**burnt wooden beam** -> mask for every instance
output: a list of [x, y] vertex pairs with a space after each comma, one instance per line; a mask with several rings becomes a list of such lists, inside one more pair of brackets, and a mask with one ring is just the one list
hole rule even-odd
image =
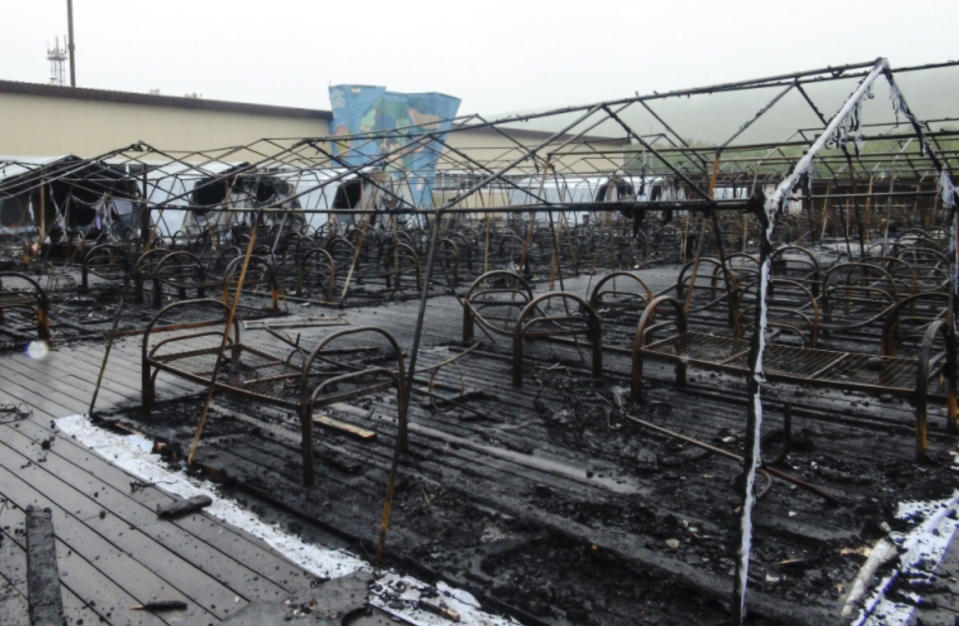
[[166, 519], [175, 519], [198, 511], [213, 503], [211, 497], [204, 495], [199, 495], [186, 499], [179, 499], [171, 503], [157, 507], [157, 513], [158, 517]]
[[32, 506], [27, 509], [26, 516], [27, 582], [29, 609], [31, 624], [35, 626], [60, 626], [64, 625], [63, 608], [55, 546], [55, 539], [51, 509], [39, 509]]

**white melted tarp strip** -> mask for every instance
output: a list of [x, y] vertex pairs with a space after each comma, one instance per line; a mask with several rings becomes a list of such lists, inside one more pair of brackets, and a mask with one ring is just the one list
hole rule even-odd
[[[752, 513], [755, 503], [753, 492], [756, 474], [761, 462], [760, 435], [763, 421], [762, 388], [764, 383], [763, 362], [768, 315], [767, 297], [770, 274], [770, 260], [767, 255], [760, 269], [759, 292], [758, 298], [759, 320], [755, 332], [757, 336], [756, 360], [751, 374], [755, 382], [755, 390], [752, 397], [754, 420], [751, 436], [753, 445], [751, 463], [745, 470], [745, 494], [740, 521], [741, 534], [736, 566], [737, 578], [735, 582], [740, 622], [745, 614], [749, 564], [752, 540]], [[778, 213], [794, 189], [801, 181], [803, 176], [809, 176], [813, 159], [828, 143], [844, 141], [842, 131], [851, 115], [855, 114], [861, 100], [869, 95], [872, 84], [888, 66], [888, 60], [880, 58], [833, 118], [821, 134], [797, 163], [791, 172], [765, 201], [764, 208], [767, 219], [767, 227], [764, 235], [767, 244], [771, 239]]]
[[204, 509], [205, 513], [244, 531], [261, 540], [294, 564], [318, 578], [335, 578], [345, 576], [361, 570], [371, 571], [378, 575], [370, 586], [369, 604], [409, 623], [424, 626], [449, 626], [449, 618], [420, 609], [419, 599], [427, 600], [433, 605], [441, 605], [457, 613], [463, 623], [485, 626], [517, 626], [518, 622], [510, 618], [490, 614], [481, 610], [478, 601], [469, 593], [439, 582], [434, 585], [391, 571], [378, 570], [368, 562], [348, 552], [307, 543], [275, 526], [264, 522], [232, 501], [218, 495], [210, 482], [193, 480], [181, 472], [173, 472], [159, 463], [156, 455], [152, 454], [153, 442], [139, 434], [121, 435], [94, 426], [85, 415], [74, 415], [56, 420], [57, 429], [141, 481], [153, 484], [173, 495], [184, 498], [205, 495], [211, 498], [212, 504]]
[[[759, 296], [760, 309], [759, 321], [756, 332], [759, 344], [752, 376], [756, 386], [752, 397], [754, 421], [754, 435], [751, 439], [752, 447], [749, 466], [745, 470], [744, 501], [740, 522], [741, 539], [737, 555], [738, 560], [737, 569], [738, 577], [737, 583], [740, 622], [745, 613], [749, 563], [752, 545], [752, 514], [755, 504], [755, 488], [756, 476], [761, 463], [761, 439], [763, 412], [761, 393], [764, 381], [763, 354], [768, 319], [767, 302], [767, 294], [769, 277], [771, 266], [768, 256], [760, 267]], [[765, 237], [770, 238], [774, 222], [770, 222]]]
[[944, 208], [951, 209], [955, 207], [955, 203], [956, 189], [947, 169], [944, 168], [940, 173], [940, 187], [942, 203]]

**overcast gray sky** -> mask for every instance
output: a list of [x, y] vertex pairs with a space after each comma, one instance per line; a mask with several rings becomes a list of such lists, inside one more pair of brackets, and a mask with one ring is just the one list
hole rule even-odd
[[[517, 110], [540, 109], [674, 89], [888, 57], [894, 67], [942, 61], [958, 56], [959, 6], [954, 0], [801, 0], [793, 2], [770, 0], [717, 1], [511, 0], [389, 2], [353, 0], [74, 0], [78, 86], [177, 95], [195, 92], [205, 98], [329, 109], [327, 85], [341, 83], [382, 84], [395, 91], [439, 91], [462, 98], [461, 113], [493, 114]], [[66, 0], [1, 1], [0, 12], [0, 79], [46, 83], [50, 79], [46, 48], [66, 32]]]

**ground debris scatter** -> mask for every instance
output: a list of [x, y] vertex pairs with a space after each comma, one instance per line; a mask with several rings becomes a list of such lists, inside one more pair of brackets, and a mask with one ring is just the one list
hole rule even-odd
[[[930, 92], [916, 85], [956, 85], [959, 60], [897, 69], [881, 56], [868, 61], [495, 119], [458, 114], [454, 98], [433, 92], [411, 98], [373, 86], [331, 87], [330, 137], [275, 137], [196, 150], [138, 142], [90, 157], [38, 155], [0, 160], [0, 624], [31, 621], [26, 512], [48, 510], [53, 530], [45, 535], [60, 574], [46, 576], [71, 623], [386, 623], [393, 618], [421, 625], [852, 624], [865, 626], [957, 623], [959, 552], [953, 545], [959, 507], [956, 205], [957, 115], [920, 119]], [[87, 91], [82, 107], [131, 107], [143, 121], [153, 114], [145, 100]], [[247, 116], [212, 100], [183, 114]], [[801, 129], [781, 128], [796, 105], [806, 111]]]
[[[644, 426], [648, 422], [733, 453], [742, 451], [745, 395], [733, 380], [724, 392], [707, 377], [680, 388], [653, 381], [645, 404], [623, 403], [623, 383], [595, 380], [579, 368], [548, 359], [534, 368], [523, 392], [502, 386], [503, 364], [495, 345], [464, 358], [471, 374], [469, 385], [503, 389], [499, 394], [463, 394], [461, 404], [438, 408], [422, 394], [411, 401], [410, 447], [401, 464], [387, 543], [386, 563], [467, 589], [487, 606], [525, 622], [559, 624], [722, 623], [727, 617], [741, 464], [704, 448]], [[750, 573], [750, 623], [812, 623], [834, 613], [866, 558], [866, 548], [905, 523], [895, 517], [896, 504], [904, 499], [946, 498], [957, 485], [950, 453], [935, 437], [930, 463], [916, 464], [910, 457], [910, 427], [881, 422], [857, 410], [859, 400], [840, 396], [809, 400], [793, 413], [787, 452], [775, 467], [836, 497], [838, 505], [796, 484], [762, 473], [757, 485], [756, 534]], [[138, 420], [135, 410], [119, 409], [98, 417], [153, 438], [156, 450], [171, 466], [217, 482], [224, 493], [241, 500], [254, 511], [274, 511], [299, 535], [331, 535], [359, 554], [372, 558], [393, 441], [394, 397], [384, 394], [327, 407], [329, 416], [378, 433], [375, 439], [362, 440], [334, 428], [317, 430], [317, 484], [304, 492], [300, 479], [296, 416], [278, 409], [251, 406], [225, 395], [215, 397], [194, 465], [184, 463], [203, 397], [195, 395], [159, 401], [149, 421]], [[787, 441], [782, 413], [771, 402], [763, 444], [774, 457]], [[455, 388], [455, 376], [444, 369], [438, 381]], [[436, 350], [437, 362], [451, 351]]]

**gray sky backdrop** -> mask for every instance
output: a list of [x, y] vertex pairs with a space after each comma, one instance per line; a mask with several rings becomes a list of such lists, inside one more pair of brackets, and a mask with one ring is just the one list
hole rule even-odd
[[[205, 98], [329, 109], [327, 85], [341, 83], [382, 84], [395, 91], [438, 91], [462, 98], [460, 113], [496, 113], [549, 108], [674, 89], [888, 57], [894, 67], [943, 61], [958, 56], [959, 6], [954, 0], [802, 0], [794, 3], [771, 0], [714, 1], [524, 0], [425, 1], [414, 2], [271, 0], [74, 0], [78, 86], [141, 92], [157, 89], [170, 96], [197, 92]], [[3, 1], [0, 5], [0, 79], [48, 82], [47, 46], [66, 33], [66, 0]]]

